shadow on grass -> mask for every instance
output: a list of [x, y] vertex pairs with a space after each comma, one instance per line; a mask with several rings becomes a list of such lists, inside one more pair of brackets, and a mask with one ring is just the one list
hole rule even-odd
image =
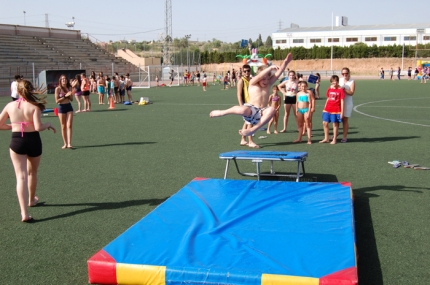
[[[307, 173], [302, 177], [300, 178], [300, 182], [338, 182], [336, 175], [328, 174], [311, 173]], [[294, 177], [287, 177], [265, 176], [261, 176], [261, 180], [276, 181], [290, 181], [295, 182], [296, 178]], [[269, 172], [262, 172], [262, 174], [269, 174]], [[281, 172], [277, 172], [275, 173], [282, 174], [282, 172]]]
[[159, 199], [153, 199], [131, 200], [119, 202], [113, 202], [91, 203], [92, 202], [84, 203], [60, 204], [48, 204], [43, 202], [38, 204], [38, 207], [66, 207], [87, 206], [92, 208], [87, 208], [47, 218], [43, 219], [37, 219], [36, 222], [41, 222], [63, 218], [69, 217], [90, 212], [104, 210], [113, 210], [144, 205], [157, 206], [167, 200], [170, 197]]
[[128, 109], [118, 109], [114, 108], [116, 109], [112, 109], [98, 110], [93, 110], [88, 113], [104, 112], [108, 112], [121, 111], [128, 111]]
[[[355, 189], [353, 187], [354, 197], [354, 209], [356, 233], [356, 237], [358, 261], [358, 273], [360, 284], [375, 285], [383, 284], [383, 279], [380, 261], [379, 259], [370, 206], [370, 198], [379, 198], [379, 195], [371, 193], [373, 191], [382, 190], [411, 192], [422, 193], [423, 188], [411, 187], [400, 185], [381, 185], [379, 186], [367, 187]], [[425, 189], [430, 190], [430, 188], [426, 188]]]
[[139, 145], [150, 144], [154, 144], [157, 142], [128, 142], [124, 143], [118, 143], [106, 144], [96, 145], [80, 146], [76, 146], [72, 149], [90, 148], [101, 147], [120, 146]]
[[[386, 137], [364, 138], [348, 138], [348, 143], [352, 143], [356, 142], [363, 143], [384, 142], [396, 141], [413, 139], [420, 138], [419, 136], [396, 136], [394, 137]], [[272, 146], [280, 146], [297, 145], [297, 143], [289, 142], [285, 142], [269, 143], [265, 144], [264, 142], [257, 141], [256, 143], [262, 147], [260, 148], [264, 148]], [[306, 140], [307, 140], [306, 136], [303, 136], [303, 140], [301, 144], [306, 144]], [[312, 139], [313, 144], [318, 144], [319, 140]], [[337, 141], [337, 143], [341, 144], [340, 139], [340, 137]]]

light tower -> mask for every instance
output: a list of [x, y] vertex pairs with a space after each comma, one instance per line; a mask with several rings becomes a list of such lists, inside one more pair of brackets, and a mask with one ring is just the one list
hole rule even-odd
[[170, 65], [171, 63], [171, 57], [170, 48], [172, 40], [172, 5], [171, 0], [165, 0], [165, 34], [163, 48], [163, 61], [164, 65]]

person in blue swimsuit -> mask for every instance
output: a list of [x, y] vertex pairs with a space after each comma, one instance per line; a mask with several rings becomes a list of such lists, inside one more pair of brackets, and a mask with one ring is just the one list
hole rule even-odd
[[301, 81], [298, 85], [299, 91], [296, 96], [297, 96], [296, 109], [296, 115], [298, 123], [298, 139], [292, 142], [296, 143], [300, 143], [302, 141], [303, 131], [304, 126], [307, 130], [308, 141], [307, 144], [312, 144], [311, 138], [312, 134], [312, 130], [311, 119], [312, 114], [315, 110], [315, 100], [313, 95], [311, 91], [307, 90], [308, 86], [306, 81]]

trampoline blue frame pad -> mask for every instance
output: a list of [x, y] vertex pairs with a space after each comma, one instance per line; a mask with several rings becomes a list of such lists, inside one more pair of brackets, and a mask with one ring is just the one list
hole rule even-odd
[[[88, 261], [90, 283], [111, 284], [357, 284], [354, 225], [352, 192], [349, 184], [333, 183], [306, 183], [236, 180], [205, 179], [192, 181], [105, 247]], [[146, 278], [146, 271], [153, 275]]]

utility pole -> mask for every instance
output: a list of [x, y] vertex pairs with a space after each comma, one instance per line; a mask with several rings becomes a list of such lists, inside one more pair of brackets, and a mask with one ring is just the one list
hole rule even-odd
[[163, 64], [166, 65], [170, 65], [171, 63], [171, 55], [170, 50], [171, 42], [173, 41], [172, 34], [172, 5], [171, 0], [165, 0], [165, 31], [163, 49]]

